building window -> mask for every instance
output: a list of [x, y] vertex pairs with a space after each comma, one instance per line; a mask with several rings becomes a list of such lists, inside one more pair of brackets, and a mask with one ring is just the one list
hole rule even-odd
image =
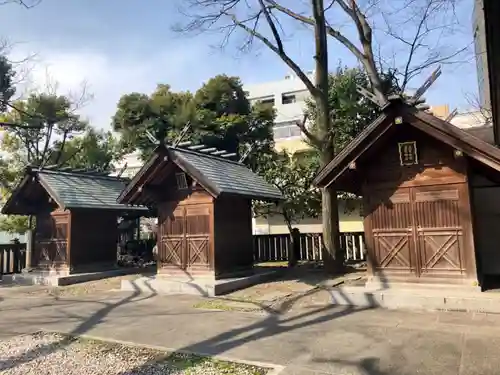
[[296, 122], [292, 121], [290, 122], [285, 122], [277, 124], [275, 124], [273, 128], [274, 138], [275, 140], [301, 136], [301, 131]]
[[186, 174], [182, 172], [175, 174], [176, 178], [177, 186], [179, 190], [184, 190], [188, 188], [186, 176]]
[[282, 94], [282, 104], [289, 104], [297, 102], [295, 94]]
[[400, 143], [398, 144], [400, 157], [400, 161], [402, 166], [418, 164], [418, 158], [417, 153], [416, 142], [414, 141], [410, 141], [412, 142], [406, 142]]
[[268, 98], [264, 99], [261, 99], [260, 102], [261, 104], [266, 105], [274, 106], [275, 102], [274, 98]]

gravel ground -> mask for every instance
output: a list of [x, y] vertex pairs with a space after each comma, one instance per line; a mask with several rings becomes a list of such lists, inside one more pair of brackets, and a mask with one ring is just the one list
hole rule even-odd
[[145, 348], [128, 346], [117, 344], [78, 338], [70, 338], [62, 335], [50, 333], [37, 333], [32, 335], [19, 336], [7, 341], [0, 341], [0, 374], [11, 375], [86, 375], [90, 374], [129, 375], [152, 375], [157, 374], [188, 375], [208, 375], [223, 374], [246, 375], [264, 375], [270, 370], [247, 365], [215, 360], [210, 358], [176, 353], [172, 354]]

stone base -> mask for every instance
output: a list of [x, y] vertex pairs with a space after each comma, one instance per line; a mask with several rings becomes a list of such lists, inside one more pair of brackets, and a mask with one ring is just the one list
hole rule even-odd
[[456, 286], [440, 285], [440, 287], [425, 287], [413, 285], [408, 286], [398, 285], [400, 286], [376, 289], [363, 286], [341, 286], [334, 288], [330, 291], [331, 300], [331, 304], [353, 306], [367, 308], [379, 307], [390, 309], [404, 309], [434, 311], [454, 311], [500, 313], [500, 293], [486, 293], [472, 287], [464, 289]]
[[366, 279], [365, 287], [367, 290], [374, 291], [378, 291], [392, 289], [417, 290], [440, 290], [444, 288], [446, 290], [456, 290], [474, 292], [481, 292], [482, 290], [476, 280], [463, 279], [452, 282], [448, 279], [433, 279], [426, 282], [421, 280], [417, 280], [414, 282], [409, 282], [393, 280], [383, 280], [382, 278], [375, 276], [371, 276]]
[[52, 271], [41, 271], [37, 270], [30, 272], [25, 272], [18, 274], [3, 275], [0, 283], [4, 284], [31, 285], [61, 286], [74, 284], [108, 278], [112, 277], [121, 276], [143, 272], [152, 271], [151, 269], [137, 268], [123, 268], [97, 272], [92, 272], [71, 274], [67, 273], [66, 274], [51, 270]]
[[157, 275], [150, 277], [142, 277], [135, 280], [122, 280], [121, 287], [121, 291], [129, 291], [151, 293], [163, 295], [169, 295], [184, 294], [211, 297], [228, 293], [241, 289], [278, 277], [281, 274], [276, 270], [265, 270], [248, 276], [218, 279], [211, 277], [198, 277], [192, 278], [180, 277], [167, 277], [164, 275]]

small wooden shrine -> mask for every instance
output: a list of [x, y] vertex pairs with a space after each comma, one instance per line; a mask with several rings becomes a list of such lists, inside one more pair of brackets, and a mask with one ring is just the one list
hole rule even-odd
[[363, 197], [365, 238], [368, 258], [368, 274], [379, 282], [455, 283], [476, 286], [489, 276], [500, 275], [500, 229], [500, 149], [487, 142], [492, 140], [492, 128], [485, 127], [462, 130], [447, 122], [407, 104], [400, 99], [395, 99], [384, 109], [384, 113], [371, 124], [316, 176], [315, 184], [324, 188], [333, 187], [339, 191], [351, 192]]
[[178, 276], [223, 278], [253, 268], [252, 213], [251, 208], [252, 200], [271, 201], [278, 201], [282, 199], [280, 191], [242, 164], [230, 159], [233, 155], [200, 145], [186, 147], [159, 146], [120, 196], [117, 202], [122, 203], [155, 207], [158, 213], [157, 258], [159, 274]]
[[117, 258], [118, 226], [118, 217], [138, 217], [148, 212], [146, 207], [132, 207], [116, 203], [116, 199], [127, 184], [128, 180], [96, 172], [27, 168], [24, 176], [2, 209], [2, 214], [13, 215], [35, 215], [36, 225], [30, 264], [34, 270], [50, 270], [60, 275], [98, 270], [115, 265]]

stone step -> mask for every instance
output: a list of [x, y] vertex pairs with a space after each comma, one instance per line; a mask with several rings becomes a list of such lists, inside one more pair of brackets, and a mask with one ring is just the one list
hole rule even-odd
[[432, 311], [438, 311], [442, 310], [476, 312], [500, 313], [500, 294], [468, 291], [463, 291], [453, 288], [448, 288], [441, 286], [441, 289], [410, 288], [406, 289], [401, 287], [382, 290], [371, 290], [361, 286], [357, 287], [346, 287], [333, 288], [330, 292], [332, 304], [362, 307], [378, 307], [390, 309], [406, 309]]

